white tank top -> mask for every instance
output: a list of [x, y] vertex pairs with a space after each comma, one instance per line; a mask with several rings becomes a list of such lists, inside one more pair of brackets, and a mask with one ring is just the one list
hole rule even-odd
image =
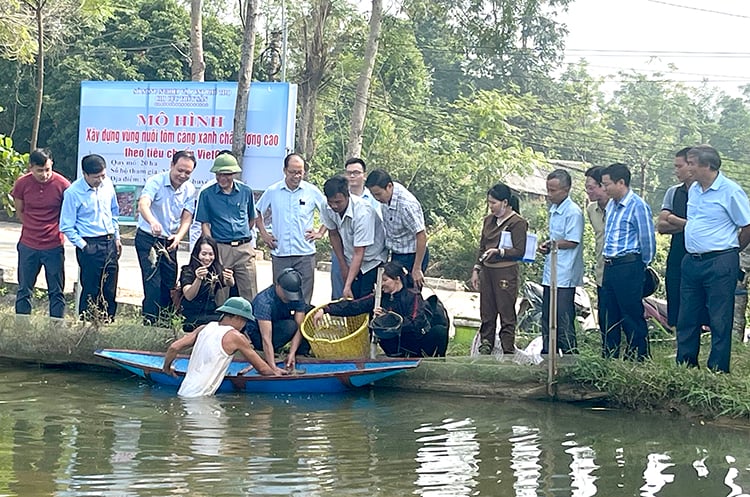
[[222, 345], [222, 340], [225, 334], [234, 328], [230, 326], [220, 325], [216, 322], [211, 322], [200, 331], [193, 348], [189, 361], [186, 375], [177, 394], [184, 397], [196, 397], [213, 395], [219, 387], [232, 360], [232, 355], [227, 354]]

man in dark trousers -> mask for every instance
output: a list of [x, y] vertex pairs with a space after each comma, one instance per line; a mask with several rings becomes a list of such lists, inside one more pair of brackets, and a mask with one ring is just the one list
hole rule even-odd
[[685, 253], [684, 227], [687, 221], [687, 211], [688, 191], [692, 183], [693, 179], [687, 166], [687, 156], [690, 146], [677, 152], [674, 159], [674, 165], [675, 175], [681, 183], [670, 187], [666, 192], [656, 226], [660, 234], [671, 234], [670, 247], [666, 265], [665, 281], [667, 300], [668, 324], [672, 327], [676, 327], [679, 308], [680, 296], [681, 264]]
[[89, 312], [92, 306], [105, 313], [109, 320], [113, 319], [117, 309], [116, 294], [119, 266], [118, 262], [122, 249], [118, 222], [119, 208], [113, 184], [106, 176], [106, 160], [99, 155], [93, 154], [83, 157], [81, 164], [82, 177], [76, 180], [65, 192], [61, 210], [60, 229], [76, 248], [76, 255], [80, 270], [81, 293], [79, 303], [79, 313], [84, 316], [95, 317]]
[[734, 292], [739, 274], [739, 251], [745, 248], [750, 241], [750, 203], [746, 194], [738, 184], [728, 179], [720, 172], [721, 160], [717, 151], [707, 144], [691, 148], [687, 155], [687, 166], [694, 180], [688, 192], [687, 221], [684, 229], [686, 254], [682, 264], [680, 307], [677, 324], [677, 362], [697, 367], [702, 324], [706, 315], [711, 331], [711, 350], [707, 363], [710, 369], [728, 373], [730, 364], [732, 323], [734, 306]]
[[648, 357], [648, 333], [642, 301], [645, 268], [655, 256], [656, 244], [651, 210], [647, 203], [630, 189], [631, 173], [626, 165], [618, 163], [608, 166], [602, 173], [602, 184], [610, 197], [606, 210], [606, 216], [603, 253], [604, 261], [604, 271], [600, 305], [604, 307], [604, 331], [602, 352], [604, 357], [619, 357], [622, 331], [627, 341], [624, 354], [626, 359], [639, 361]]
[[63, 294], [65, 278], [63, 236], [59, 229], [60, 213], [64, 192], [71, 184], [68, 180], [52, 170], [53, 160], [48, 151], [43, 149], [36, 149], [29, 155], [29, 171], [16, 181], [11, 193], [16, 211], [16, 215], [22, 224], [21, 236], [17, 246], [18, 254], [18, 289], [16, 295], [15, 310], [17, 314], [31, 314], [31, 294], [40, 271], [44, 266], [49, 298], [49, 312], [51, 317], [63, 318], [65, 303]]
[[258, 293], [252, 303], [255, 320], [248, 321], [245, 331], [255, 348], [263, 351], [263, 355], [267, 364], [277, 373], [281, 371], [276, 365], [275, 353], [280, 351], [286, 344], [290, 344], [286, 362], [287, 369], [293, 370], [296, 363], [296, 354], [307, 355], [310, 351], [309, 342], [302, 336], [300, 328], [307, 312], [311, 310], [312, 306], [305, 303], [302, 278], [299, 272], [292, 268], [286, 268], [278, 277], [275, 284]]

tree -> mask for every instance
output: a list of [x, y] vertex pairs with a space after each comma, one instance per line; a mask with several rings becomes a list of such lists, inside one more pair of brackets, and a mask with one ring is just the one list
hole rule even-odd
[[369, 33], [365, 49], [364, 60], [357, 84], [354, 103], [352, 110], [351, 124], [347, 150], [347, 157], [357, 157], [361, 156], [363, 131], [372, 74], [378, 50], [378, 42], [380, 34], [382, 15], [382, 0], [372, 0], [372, 11], [369, 26]]
[[[36, 89], [34, 112], [29, 144], [31, 151], [37, 147], [44, 95], [45, 61], [47, 46], [59, 43], [76, 31], [74, 26], [84, 18], [101, 21], [111, 14], [107, 0], [88, 1], [84, 0], [22, 0], [15, 4], [17, 11], [10, 15], [15, 15], [17, 19], [33, 19], [33, 34], [35, 39]], [[28, 29], [28, 25], [21, 28], [21, 33]]]
[[191, 81], [204, 81], [205, 77], [205, 66], [203, 45], [202, 0], [191, 0], [190, 4], [191, 8], [190, 16], [191, 22], [190, 40], [191, 52]]
[[313, 0], [309, 14], [302, 22], [305, 51], [304, 64], [299, 85], [300, 112], [299, 125], [297, 136], [297, 148], [306, 158], [312, 158], [315, 151], [315, 118], [319, 93], [325, 76], [329, 68], [330, 62], [329, 57], [330, 47], [325, 35], [326, 27], [333, 6], [331, 0]]
[[232, 148], [233, 155], [238, 158], [243, 157], [246, 145], [245, 139], [250, 85], [253, 67], [255, 44], [257, 9], [256, 0], [246, 0], [244, 15], [242, 51], [240, 61], [240, 71], [238, 79], [237, 95], [234, 114]]

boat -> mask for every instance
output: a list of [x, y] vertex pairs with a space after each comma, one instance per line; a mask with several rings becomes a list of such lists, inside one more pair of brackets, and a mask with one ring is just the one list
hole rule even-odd
[[[291, 374], [283, 376], [262, 376], [254, 369], [243, 375], [238, 375], [239, 371], [249, 366], [249, 362], [233, 359], [217, 392], [280, 393], [336, 393], [359, 387], [364, 387], [384, 378], [415, 368], [420, 364], [420, 359], [381, 358], [339, 359], [318, 360], [313, 358], [298, 358], [295, 371]], [[165, 353], [136, 350], [118, 349], [101, 349], [93, 353], [98, 357], [108, 359], [120, 367], [140, 377], [161, 385], [178, 388], [184, 378], [188, 366], [189, 356], [179, 355], [173, 364], [177, 377], [162, 372]], [[279, 368], [284, 368], [284, 363], [278, 363]]]

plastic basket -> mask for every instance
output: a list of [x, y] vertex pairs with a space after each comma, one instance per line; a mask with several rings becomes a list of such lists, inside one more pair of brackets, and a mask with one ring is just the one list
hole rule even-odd
[[315, 356], [322, 359], [344, 359], [365, 357], [369, 355], [369, 349], [368, 314], [346, 317], [331, 316], [323, 313], [323, 318], [315, 325], [313, 318], [316, 312], [326, 306], [318, 306], [310, 311], [306, 316], [301, 326], [301, 333], [308, 341]]

